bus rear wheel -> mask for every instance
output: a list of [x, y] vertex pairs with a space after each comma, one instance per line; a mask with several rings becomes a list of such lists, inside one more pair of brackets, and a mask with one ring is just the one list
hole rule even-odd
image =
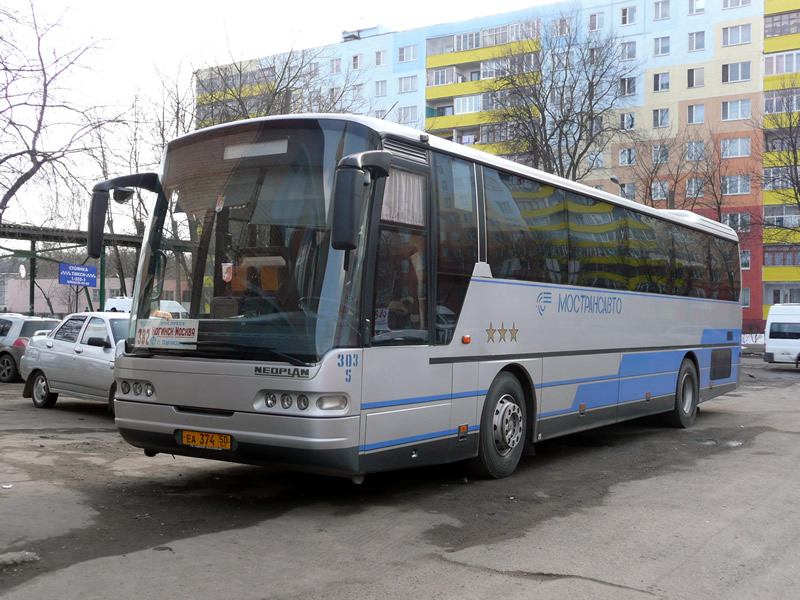
[[689, 428], [694, 424], [698, 410], [699, 396], [699, 383], [697, 370], [693, 362], [688, 358], [683, 360], [679, 372], [676, 386], [675, 403], [671, 411], [663, 415], [663, 420], [666, 425], [679, 428]]
[[527, 418], [524, 394], [518, 379], [509, 373], [501, 373], [494, 380], [487, 393], [480, 424], [479, 453], [473, 464], [478, 475], [491, 478], [500, 478], [510, 476], [517, 467], [524, 448], [527, 431]]

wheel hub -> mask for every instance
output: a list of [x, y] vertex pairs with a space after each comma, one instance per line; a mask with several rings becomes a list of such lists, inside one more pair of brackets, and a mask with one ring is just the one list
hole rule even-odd
[[495, 408], [493, 420], [493, 430], [494, 442], [498, 452], [502, 455], [508, 454], [520, 443], [523, 431], [523, 417], [521, 409], [510, 395], [504, 395], [498, 402]]

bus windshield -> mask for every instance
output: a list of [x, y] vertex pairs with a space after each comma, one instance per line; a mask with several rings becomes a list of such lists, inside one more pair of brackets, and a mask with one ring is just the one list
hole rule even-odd
[[[144, 240], [128, 342], [128, 352], [278, 361], [300, 364], [316, 363], [330, 348], [356, 345], [363, 242], [345, 262], [344, 252], [330, 248], [331, 198], [336, 164], [345, 155], [377, 148], [379, 139], [372, 131], [356, 123], [321, 119], [273, 120], [265, 119], [201, 131], [170, 143], [165, 154], [161, 179], [163, 193], [158, 196]], [[180, 301], [189, 317], [164, 309], [164, 300]], [[364, 236], [366, 205], [360, 218]]]

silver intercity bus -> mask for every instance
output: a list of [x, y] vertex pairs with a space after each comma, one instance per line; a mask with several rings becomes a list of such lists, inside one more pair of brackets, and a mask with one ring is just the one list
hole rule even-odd
[[[109, 195], [122, 202], [137, 188], [155, 192], [136, 278], [129, 333], [116, 355], [116, 424], [123, 438], [151, 455], [166, 453], [327, 473], [361, 480], [366, 473], [469, 459], [483, 476], [502, 477], [513, 473], [526, 446], [557, 436], [651, 414], [662, 414], [666, 423], [683, 428], [694, 424], [698, 403], [737, 388], [740, 374], [741, 312], [738, 238], [729, 227], [688, 212], [657, 210], [420, 132], [376, 119], [345, 115], [297, 115], [249, 120], [203, 129], [168, 143], [160, 172], [124, 176], [95, 185], [90, 216], [89, 255], [99, 257]], [[161, 309], [160, 299], [182, 300], [188, 319]]]

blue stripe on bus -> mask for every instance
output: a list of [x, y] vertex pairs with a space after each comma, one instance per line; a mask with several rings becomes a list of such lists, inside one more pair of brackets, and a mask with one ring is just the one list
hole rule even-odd
[[[379, 442], [359, 446], [359, 451], [363, 452], [378, 449], [384, 449], [389, 447], [402, 445], [410, 443], [455, 435], [459, 433], [457, 429], [450, 429], [441, 431], [423, 434]], [[475, 432], [479, 430], [479, 426], [473, 425], [468, 428], [468, 432]]]
[[362, 409], [370, 409], [404, 405], [415, 404], [438, 401], [485, 395], [488, 390], [474, 390], [476, 391], [461, 392], [446, 394], [427, 396], [414, 397], [392, 400], [380, 401], [368, 403], [362, 403]]

